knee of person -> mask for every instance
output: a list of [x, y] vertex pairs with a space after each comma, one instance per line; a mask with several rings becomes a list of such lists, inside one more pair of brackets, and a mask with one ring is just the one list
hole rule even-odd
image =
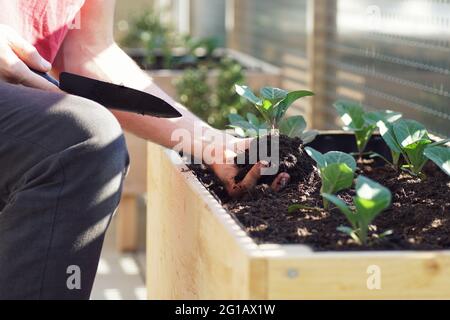
[[68, 96], [60, 106], [55, 108], [59, 124], [64, 130], [65, 144], [69, 144], [69, 146], [77, 146], [83, 149], [82, 153], [89, 157], [88, 161], [106, 161], [119, 160], [118, 163], [122, 163], [124, 158], [127, 166], [128, 160], [128, 153], [122, 129], [117, 120], [111, 112], [102, 106], [89, 100], [72, 96]]

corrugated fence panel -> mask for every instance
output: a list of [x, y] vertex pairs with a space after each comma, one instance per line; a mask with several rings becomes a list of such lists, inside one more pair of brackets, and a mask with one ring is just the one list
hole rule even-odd
[[[323, 62], [326, 66], [322, 81], [321, 89], [325, 88], [326, 99], [320, 100], [323, 105], [314, 107], [320, 108], [325, 121], [321, 122], [323, 128], [336, 126], [335, 114], [331, 104], [338, 99], [345, 99], [364, 103], [369, 109], [380, 108], [388, 108], [402, 112], [407, 117], [422, 121], [432, 131], [450, 137], [450, 0], [327, 0], [328, 6], [317, 6], [316, 10], [327, 10], [325, 17], [315, 28], [324, 36], [316, 39], [315, 49], [320, 48], [327, 51]], [[295, 1], [237, 0], [234, 34], [237, 48], [278, 65], [284, 69], [285, 84], [292, 82], [296, 86], [308, 87], [310, 64], [315, 60], [307, 55], [311, 41], [307, 41], [307, 14], [314, 11], [307, 9], [314, 1]]]
[[283, 72], [283, 87], [287, 89], [305, 89], [308, 85], [307, 37], [306, 33], [307, 21], [307, 0], [281, 0], [277, 1], [267, 0], [235, 0], [234, 19], [235, 27], [230, 44], [234, 48], [281, 67]]

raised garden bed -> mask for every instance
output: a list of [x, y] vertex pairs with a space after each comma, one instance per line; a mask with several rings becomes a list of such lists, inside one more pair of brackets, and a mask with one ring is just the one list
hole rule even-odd
[[[394, 230], [392, 235], [365, 246], [358, 245], [347, 236], [338, 232], [336, 228], [347, 223], [343, 215], [333, 210], [304, 210], [288, 213], [288, 207], [297, 201], [317, 208], [322, 200], [319, 193], [320, 180], [314, 171], [303, 180], [292, 181], [283, 192], [275, 194], [263, 187], [238, 201], [228, 200], [222, 188], [207, 169], [193, 166], [194, 172], [185, 166], [178, 155], [150, 144], [149, 189], [148, 236], [148, 268], [149, 297], [153, 299], [334, 299], [450, 298], [450, 214], [450, 179], [431, 163], [423, 170], [429, 177], [421, 182], [405, 173], [398, 173], [380, 163], [367, 161], [358, 164], [360, 172], [390, 188], [393, 196], [392, 206], [376, 218], [373, 223], [380, 232], [388, 228]], [[354, 137], [344, 133], [328, 132], [320, 135], [310, 146], [322, 152], [333, 150], [355, 152]], [[387, 157], [389, 151], [379, 136], [373, 136], [367, 148]], [[340, 194], [344, 200], [351, 198], [355, 192], [351, 189]], [[374, 288], [373, 277], [378, 277]]]

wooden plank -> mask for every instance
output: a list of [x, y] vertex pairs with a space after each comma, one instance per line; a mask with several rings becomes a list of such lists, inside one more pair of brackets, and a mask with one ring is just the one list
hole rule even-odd
[[336, 30], [336, 1], [320, 0], [309, 0], [308, 3], [308, 53], [310, 80], [310, 89], [315, 92], [316, 96], [312, 99], [307, 117], [307, 120], [310, 126], [316, 129], [328, 129], [333, 126], [330, 118], [325, 110], [330, 107], [330, 102], [326, 94], [328, 91], [326, 76], [335, 72], [327, 66], [328, 51], [326, 44], [334, 40], [335, 34], [328, 30]]
[[[248, 237], [242, 230], [236, 230], [232, 233], [229, 228], [238, 228], [229, 215], [215, 214], [221, 207], [206, 190], [195, 189], [192, 184], [198, 185], [198, 180], [190, 173], [181, 171], [182, 167], [173, 166], [164, 150], [150, 143], [148, 151], [150, 156], [148, 181], [149, 185], [147, 240], [148, 269], [147, 274], [149, 299], [220, 299], [225, 297], [231, 299], [245, 299], [250, 297], [249, 275], [250, 271], [250, 257], [242, 247], [241, 242], [247, 241]], [[210, 206], [215, 206], [214, 211]]]
[[147, 161], [147, 141], [136, 136], [130, 133], [125, 132], [125, 137], [127, 145], [130, 158], [130, 168], [127, 176], [124, 182], [124, 189], [123, 193], [126, 195], [141, 195], [146, 193], [147, 181], [146, 182]]
[[133, 252], [137, 250], [138, 246], [138, 216], [136, 198], [134, 195], [123, 195], [116, 218], [117, 219], [116, 228], [116, 246], [119, 251], [124, 252]]
[[[302, 257], [292, 258], [270, 259], [268, 265], [269, 283], [269, 299], [450, 299], [450, 253], [416, 253], [392, 252], [390, 253], [358, 253], [324, 254], [317, 253]], [[380, 272], [380, 288], [374, 287], [373, 271]]]

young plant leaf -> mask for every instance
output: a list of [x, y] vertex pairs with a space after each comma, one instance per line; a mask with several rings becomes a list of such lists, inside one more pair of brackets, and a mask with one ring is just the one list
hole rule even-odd
[[336, 102], [334, 106], [338, 113], [341, 119], [344, 124], [344, 129], [347, 131], [356, 131], [363, 130], [366, 125], [364, 118], [365, 112], [361, 106], [353, 103], [340, 101]]
[[250, 102], [256, 106], [262, 106], [263, 101], [255, 95], [251, 89], [247, 86], [235, 85], [235, 89], [237, 94], [246, 99]]
[[450, 148], [446, 147], [436, 146], [429, 146], [424, 150], [424, 155], [431, 160], [443, 170], [446, 174], [450, 176]]
[[323, 154], [316, 150], [310, 147], [306, 147], [305, 150], [310, 157], [315, 161], [319, 169], [327, 166], [327, 163], [325, 158]]
[[355, 171], [357, 166], [356, 162], [352, 156], [348, 154], [341, 152], [337, 151], [333, 151], [323, 154], [316, 150], [310, 147], [306, 147], [305, 149], [307, 153], [317, 164], [320, 169], [334, 163], [344, 163], [348, 165], [348, 167]]
[[401, 119], [392, 124], [392, 129], [402, 151], [402, 153], [408, 164], [409, 169], [412, 174], [419, 175], [421, 174], [421, 170], [428, 160], [428, 158], [423, 154], [426, 147], [432, 144], [432, 142], [425, 127], [417, 121]]
[[361, 106], [353, 103], [347, 102], [337, 102], [334, 106], [339, 114], [341, 119], [344, 124], [344, 130], [354, 132], [359, 153], [361, 155], [364, 151], [372, 135], [375, 130], [376, 126], [367, 122], [364, 117], [366, 114]]
[[228, 115], [228, 119], [231, 125], [232, 124], [239, 122], [244, 121], [246, 120], [241, 116], [238, 114], [230, 114]]
[[[319, 168], [322, 181], [321, 193], [334, 194], [342, 190], [350, 187], [353, 183], [354, 173], [356, 169], [356, 162], [352, 156], [341, 152], [334, 151], [323, 154], [312, 148], [309, 147], [305, 148], [307, 153], [317, 164]], [[324, 207], [328, 208], [328, 202], [324, 198]]]
[[413, 120], [409, 120], [401, 119], [393, 124], [393, 129], [397, 140], [402, 148], [410, 146], [418, 142], [425, 141], [431, 142], [426, 129], [423, 125], [418, 122]]
[[361, 175], [356, 182], [356, 190], [357, 194], [354, 198], [354, 202], [359, 222], [359, 235], [363, 243], [366, 242], [367, 234], [369, 226], [377, 215], [390, 206], [392, 197], [389, 189]]
[[230, 124], [229, 127], [234, 129], [236, 134], [241, 137], [256, 137], [260, 135], [261, 131], [266, 130], [265, 124], [260, 124], [258, 119], [252, 117], [248, 113], [247, 117], [249, 121], [237, 114], [231, 114], [228, 116]]
[[260, 92], [262, 97], [265, 99], [270, 101], [273, 105], [275, 104], [279, 101], [285, 98], [288, 94], [288, 92], [284, 90], [278, 88], [268, 87], [263, 87]]
[[294, 117], [290, 117], [283, 120], [279, 123], [279, 127], [280, 133], [285, 135], [291, 138], [300, 137], [301, 137], [303, 133], [306, 128], [306, 122], [303, 116], [292, 116]]
[[315, 139], [319, 134], [319, 132], [315, 130], [304, 131], [300, 138], [303, 142], [304, 145], [308, 144], [315, 140]]
[[248, 122], [252, 124], [254, 126], [259, 128], [260, 124], [260, 121], [257, 116], [252, 113], [247, 113], [247, 118]]
[[450, 141], [450, 139], [446, 139], [444, 140], [438, 141], [430, 144], [430, 146], [442, 146], [448, 144]]
[[387, 110], [389, 111], [370, 112], [365, 115], [364, 118], [369, 124], [377, 126], [381, 135], [383, 139], [391, 150], [397, 154], [400, 154], [402, 151], [393, 131], [393, 123], [401, 118], [402, 114], [391, 111]]
[[343, 163], [333, 163], [328, 165], [320, 170], [320, 174], [322, 179], [322, 184], [321, 193], [328, 193], [333, 194], [348, 188], [352, 185], [354, 176], [354, 172], [347, 164]]
[[357, 166], [355, 159], [350, 155], [342, 152], [334, 151], [332, 151], [325, 154], [324, 157], [327, 164], [327, 165], [335, 163], [345, 163], [348, 167], [352, 169], [352, 171], [355, 171]]
[[300, 91], [295, 91], [288, 93], [286, 97], [281, 101], [278, 104], [275, 108], [275, 117], [277, 122], [281, 120], [294, 102], [304, 97], [313, 96], [314, 96], [314, 93], [310, 91], [302, 90]]
[[330, 202], [334, 204], [337, 208], [339, 208], [341, 212], [345, 214], [348, 220], [351, 222], [352, 226], [356, 226], [356, 222], [354, 219], [355, 214], [353, 212], [347, 204], [342, 200], [336, 196], [331, 194], [325, 193], [321, 195]]
[[[323, 197], [328, 201], [334, 204], [346, 217], [351, 224], [353, 233], [355, 234], [359, 243], [366, 243], [370, 224], [371, 224], [375, 217], [390, 206], [392, 197], [391, 192], [383, 186], [363, 176], [359, 176], [356, 182], [356, 195], [353, 199], [355, 210], [350, 209], [342, 200], [331, 194], [323, 194]], [[350, 235], [349, 229], [342, 229], [338, 229]]]

